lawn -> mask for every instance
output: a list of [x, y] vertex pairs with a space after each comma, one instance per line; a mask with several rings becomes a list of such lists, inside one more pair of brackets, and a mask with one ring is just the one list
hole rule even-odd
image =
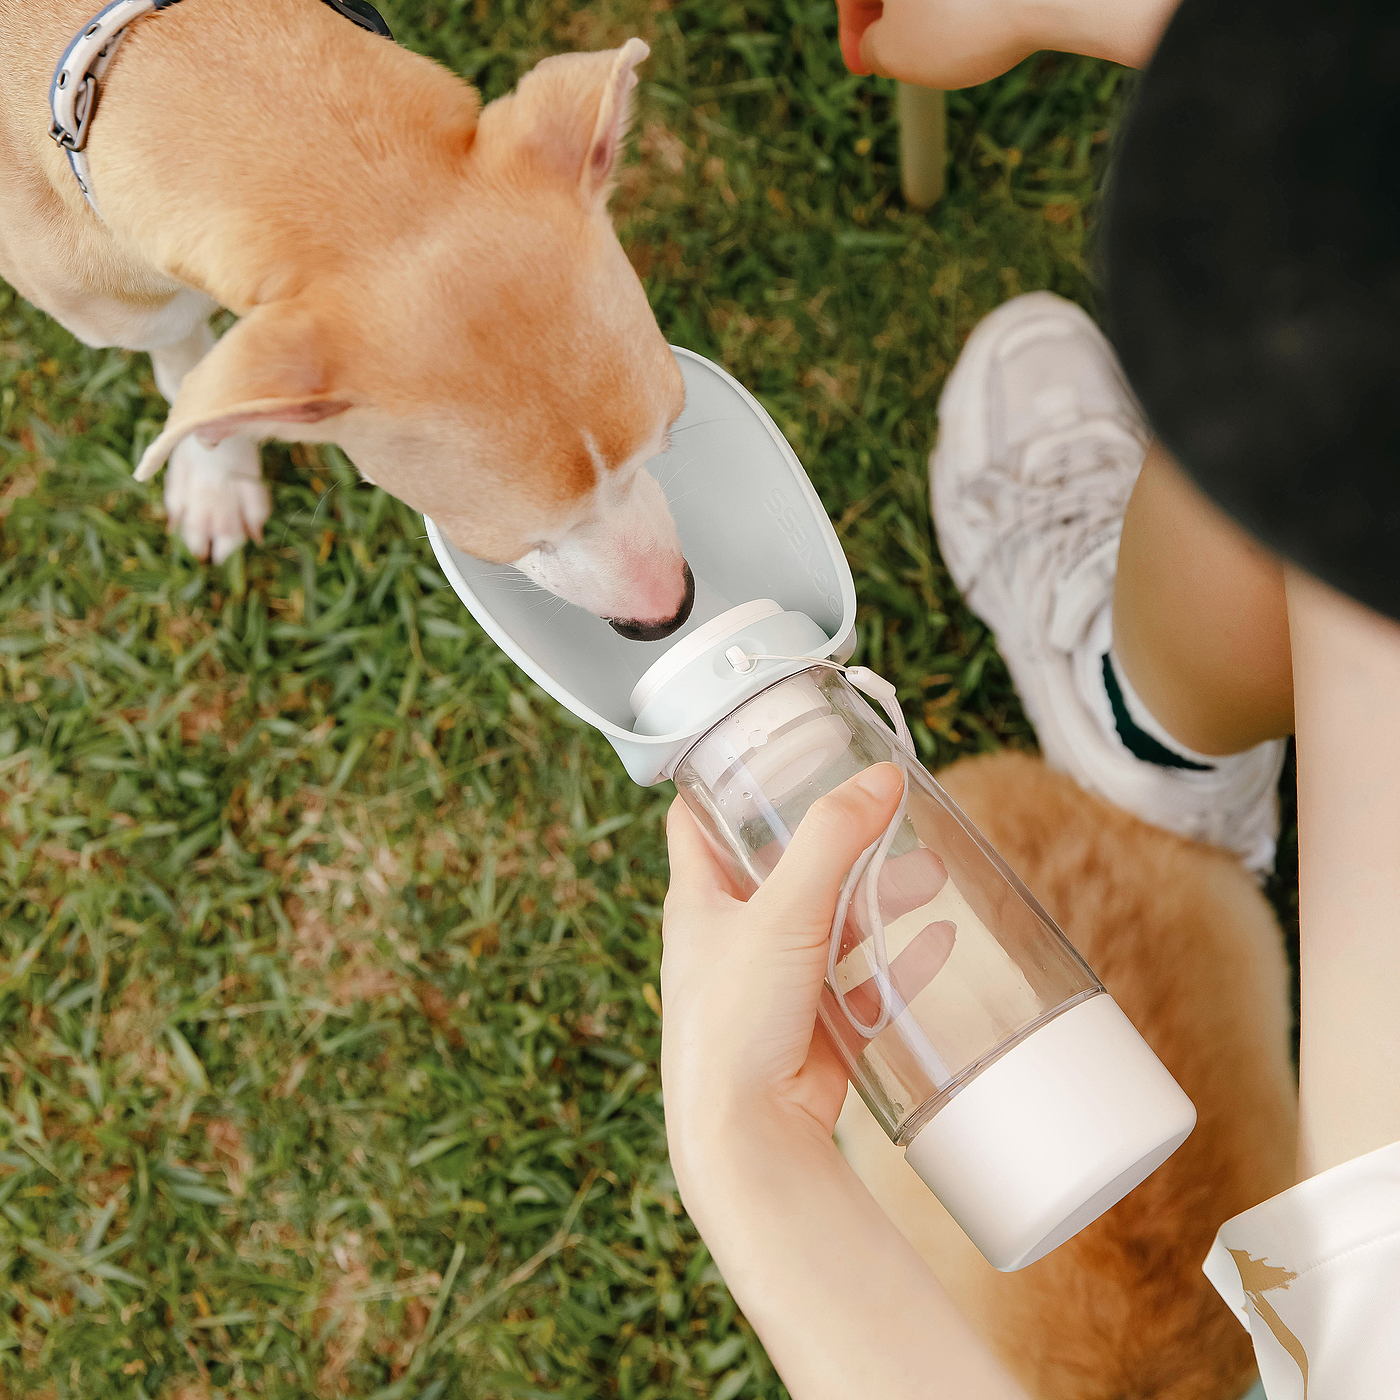
[[[530, 1397], [776, 1397], [785, 1393], [682, 1210], [667, 1162], [657, 1066], [659, 921], [667, 874], [662, 822], [671, 791], [631, 786], [611, 750], [505, 662], [444, 585], [416, 515], [363, 482], [335, 450], [268, 448], [277, 509], [265, 543], [215, 569], [166, 539], [158, 485], [135, 485], [130, 468], [165, 416], [145, 356], [84, 348], [0, 283], [0, 1395], [60, 1397], [358, 1396], [386, 1400]], [[890, 85], [844, 72], [830, 0], [605, 0], [583, 12], [549, 0], [388, 0], [395, 34], [497, 96], [544, 54], [648, 38], [634, 150], [615, 202], [622, 236], [668, 338], [717, 359], [760, 397], [806, 463], [849, 552], [861, 601], [859, 658], [894, 679], [926, 762], [1032, 739], [988, 635], [956, 598], [932, 541], [925, 482], [939, 388], [972, 324], [1007, 295], [1044, 286], [1091, 303], [1093, 212], [1126, 75], [1094, 60], [1039, 55], [996, 83], [950, 96], [951, 193], [932, 215], [902, 207]]]

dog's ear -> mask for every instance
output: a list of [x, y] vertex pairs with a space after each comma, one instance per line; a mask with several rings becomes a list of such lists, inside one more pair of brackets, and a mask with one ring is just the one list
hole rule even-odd
[[636, 66], [649, 56], [649, 47], [640, 39], [633, 38], [616, 51], [598, 99], [593, 127], [580, 173], [580, 186], [586, 198], [606, 197], [612, 186], [617, 158], [629, 130], [633, 113], [633, 91], [637, 85]]
[[648, 45], [633, 37], [619, 49], [593, 53], [562, 55], [544, 59], [520, 81], [514, 93], [491, 104], [481, 113], [476, 150], [489, 161], [505, 161], [514, 153], [524, 153], [551, 173], [575, 184], [588, 204], [607, 197], [612, 188], [616, 162], [630, 123], [636, 66], [650, 54]]
[[354, 407], [355, 398], [335, 385], [333, 340], [309, 309], [287, 301], [258, 306], [230, 329], [184, 379], [161, 434], [148, 446], [134, 474], [142, 482], [155, 476], [180, 441], [192, 434], [210, 447], [241, 431], [259, 439], [279, 437], [300, 441], [308, 437], [306, 428]]

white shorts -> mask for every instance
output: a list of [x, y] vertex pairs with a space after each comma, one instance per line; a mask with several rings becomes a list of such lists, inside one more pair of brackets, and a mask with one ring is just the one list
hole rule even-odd
[[1267, 1400], [1396, 1400], [1400, 1395], [1400, 1143], [1395, 1143], [1309, 1179], [1222, 1224], [1204, 1267], [1205, 1273], [1251, 1335]]

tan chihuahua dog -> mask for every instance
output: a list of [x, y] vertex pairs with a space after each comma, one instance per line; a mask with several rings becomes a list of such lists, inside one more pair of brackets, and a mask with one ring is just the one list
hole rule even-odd
[[[171, 415], [136, 471], [145, 480], [168, 461], [165, 495], [170, 521], [196, 555], [221, 560], [260, 530], [271, 510], [255, 444], [269, 437], [340, 444], [364, 476], [436, 520], [456, 546], [483, 559], [514, 563], [549, 591], [609, 619], [625, 636], [662, 637], [684, 622], [693, 588], [665, 498], [642, 464], [660, 450], [685, 398], [681, 377], [612, 228], [606, 207], [644, 45], [543, 60], [511, 94], [481, 109], [477, 92], [441, 67], [349, 22], [321, 0], [183, 0], [131, 24], [105, 73], [86, 148], [97, 215], [50, 133], [49, 87], [60, 55], [93, 15], [96, 0], [0, 0], [0, 275], [86, 343], [149, 351]], [[221, 305], [243, 317], [216, 345], [207, 319]]]

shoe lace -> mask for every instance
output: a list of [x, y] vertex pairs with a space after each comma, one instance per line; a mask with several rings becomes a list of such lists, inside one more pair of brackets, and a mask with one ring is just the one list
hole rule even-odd
[[980, 485], [981, 500], [994, 517], [1010, 522], [1005, 528], [999, 554], [1024, 587], [1029, 586], [1048, 602], [1053, 591], [1043, 585], [1061, 583], [1111, 539], [1116, 539], [1144, 453], [1144, 443], [1122, 424], [1108, 418], [1083, 421], [1062, 432], [1046, 435], [1026, 445], [1021, 462], [1009, 474], [989, 474]]

